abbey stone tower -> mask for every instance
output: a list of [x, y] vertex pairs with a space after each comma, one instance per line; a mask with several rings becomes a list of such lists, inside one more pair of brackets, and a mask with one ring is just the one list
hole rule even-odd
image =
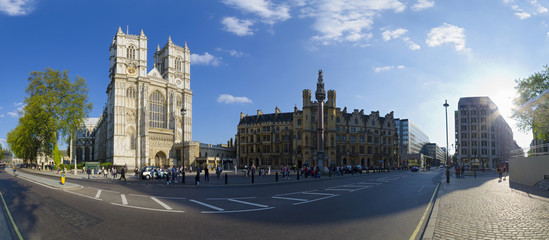
[[178, 166], [189, 164], [181, 163], [182, 129], [182, 105], [186, 110], [184, 117], [184, 139], [186, 143], [192, 140], [192, 92], [190, 88], [190, 51], [186, 44], [182, 47], [175, 45], [169, 37], [167, 42], [161, 49], [158, 45], [154, 57], [154, 64], [152, 70], [148, 71], [147, 56], [147, 38], [143, 31], [138, 35], [132, 35], [124, 32], [119, 28], [110, 47], [110, 61], [109, 78], [110, 82], [107, 89], [108, 100], [103, 113], [95, 129], [94, 159], [109, 162], [119, 166], [125, 165], [130, 169], [147, 165]]

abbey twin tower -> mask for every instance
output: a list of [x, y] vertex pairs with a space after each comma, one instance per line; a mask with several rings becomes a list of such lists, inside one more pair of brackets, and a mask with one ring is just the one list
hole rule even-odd
[[[162, 48], [158, 45], [154, 55], [154, 64], [153, 69], [147, 72], [147, 38], [143, 31], [138, 35], [132, 35], [124, 32], [119, 28], [110, 47], [110, 56], [109, 83], [107, 89], [108, 100], [101, 116], [94, 126], [88, 127], [90, 134], [94, 136], [88, 144], [81, 142], [77, 143], [77, 157], [84, 156], [84, 160], [91, 160], [105, 162], [111, 162], [115, 165], [126, 166], [130, 169], [147, 165], [160, 165], [164, 166], [181, 165], [180, 159], [182, 140], [191, 141], [192, 137], [192, 92], [190, 88], [190, 51], [185, 42], [183, 47], [175, 45], [169, 37], [167, 42]], [[184, 128], [184, 139], [182, 134]]]

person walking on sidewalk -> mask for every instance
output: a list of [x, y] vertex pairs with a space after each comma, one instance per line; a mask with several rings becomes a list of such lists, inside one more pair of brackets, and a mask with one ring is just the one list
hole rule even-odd
[[198, 165], [196, 169], [197, 173], [195, 179], [197, 187], [200, 183], [200, 172], [201, 170], [199, 166]]
[[204, 176], [205, 174], [205, 182], [209, 182], [209, 173], [208, 166], [206, 166], [204, 170], [205, 172]]
[[125, 167], [122, 167], [121, 172], [121, 178], [120, 176], [119, 181], [123, 179], [124, 182], [126, 182], [126, 178], [125, 176], [126, 170], [125, 172]]

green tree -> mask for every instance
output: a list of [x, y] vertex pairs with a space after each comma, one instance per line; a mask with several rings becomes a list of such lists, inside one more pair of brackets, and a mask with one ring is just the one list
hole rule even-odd
[[57, 144], [55, 144], [53, 150], [53, 159], [54, 161], [56, 166], [59, 166], [61, 162], [61, 154], [58, 148]]
[[0, 160], [3, 160], [4, 158], [4, 151], [1, 144], [0, 145]]
[[28, 78], [29, 84], [26, 90], [27, 96], [25, 100], [26, 105], [21, 113], [22, 116], [16, 129], [12, 130], [12, 141], [8, 141], [12, 149], [17, 149], [16, 155], [27, 160], [27, 157], [33, 157], [29, 160], [35, 160], [40, 150], [46, 157], [52, 155], [59, 139], [66, 139], [74, 135], [76, 128], [82, 124], [92, 107], [92, 104], [88, 102], [88, 90], [85, 79], [77, 76], [72, 82], [68, 75], [68, 71], [61, 72], [47, 68], [43, 71], [32, 72]]
[[516, 85], [515, 88], [517, 94], [513, 101], [514, 105], [514, 112], [513, 117], [517, 122], [518, 127], [525, 132], [533, 131], [533, 133], [539, 135], [537, 136], [544, 140], [549, 140], [549, 107], [547, 103], [535, 104], [531, 106], [525, 106], [529, 101], [541, 95], [545, 90], [549, 89], [549, 66], [545, 65], [543, 71], [535, 73], [524, 79], [519, 79], [515, 80]]

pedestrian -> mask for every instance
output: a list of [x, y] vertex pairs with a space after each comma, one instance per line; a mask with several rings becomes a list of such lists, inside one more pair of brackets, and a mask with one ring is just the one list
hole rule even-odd
[[205, 169], [205, 175], [204, 173], [205, 177], [205, 182], [209, 182], [209, 172], [208, 167], [205, 167], [204, 171]]
[[119, 181], [123, 179], [124, 182], [126, 182], [125, 172], [126, 173], [125, 167], [126, 166], [122, 167], [121, 172], [121, 176], [119, 180]]
[[91, 170], [89, 167], [87, 170], [88, 177], [88, 181], [90, 178]]
[[103, 171], [104, 179], [107, 179], [108, 175], [107, 169], [103, 168]]
[[195, 179], [197, 187], [198, 185], [199, 187], [200, 181], [199, 183], [200, 179], [200, 172], [201, 170], [199, 166], [197, 166], [196, 171], [197, 169], [197, 173]]

